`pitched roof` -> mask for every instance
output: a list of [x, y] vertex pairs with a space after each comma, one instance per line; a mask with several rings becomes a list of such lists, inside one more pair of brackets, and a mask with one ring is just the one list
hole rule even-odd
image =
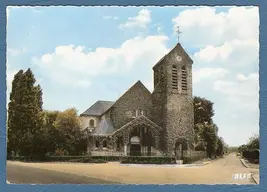
[[109, 119], [102, 119], [99, 123], [94, 132], [93, 135], [108, 135], [113, 133], [114, 131], [114, 129], [112, 121]]
[[92, 115], [95, 116], [99, 116], [106, 112], [114, 103], [113, 101], [98, 101], [95, 103], [89, 108], [80, 115], [83, 116]]
[[143, 83], [139, 80], [133, 85], [119, 97], [114, 104], [117, 102], [124, 96], [129, 92], [137, 87], [140, 87], [144, 89], [147, 93], [151, 94], [151, 93]]
[[184, 49], [180, 43], [177, 43], [175, 47], [173, 47], [173, 49], [168, 53], [161, 58], [153, 67], [153, 69], [165, 59], [167, 55], [168, 56], [174, 49], [179, 49], [183, 52], [185, 56], [189, 61], [193, 63], [193, 61]]

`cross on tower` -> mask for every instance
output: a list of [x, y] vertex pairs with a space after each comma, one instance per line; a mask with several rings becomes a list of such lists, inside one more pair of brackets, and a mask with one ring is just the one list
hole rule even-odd
[[180, 34], [182, 33], [179, 28], [179, 26], [177, 26], [177, 30], [176, 31], [178, 35], [178, 44], [180, 41]]

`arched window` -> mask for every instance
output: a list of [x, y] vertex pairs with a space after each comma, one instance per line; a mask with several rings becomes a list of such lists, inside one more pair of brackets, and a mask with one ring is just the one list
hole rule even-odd
[[178, 88], [178, 72], [177, 67], [178, 66], [174, 65], [172, 67], [172, 89], [177, 90]]
[[107, 141], [105, 139], [103, 142], [103, 147], [106, 148], [107, 148]]
[[181, 75], [181, 79], [182, 91], [187, 91], [187, 73], [186, 68], [184, 65], [182, 68]]
[[90, 127], [94, 127], [95, 123], [93, 119], [92, 118], [89, 122]]

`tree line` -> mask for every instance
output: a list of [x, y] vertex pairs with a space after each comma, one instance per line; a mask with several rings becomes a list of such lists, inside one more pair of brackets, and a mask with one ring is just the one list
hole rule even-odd
[[[21, 70], [14, 76], [12, 83], [12, 89], [10, 95], [10, 101], [8, 105], [7, 138], [7, 149], [8, 155], [31, 156], [60, 155], [80, 155], [86, 152], [86, 137], [80, 127], [79, 117], [75, 108], [68, 109], [64, 111], [53, 111], [43, 110], [42, 90], [40, 85], [36, 85], [36, 81], [31, 69], [25, 71]], [[195, 123], [194, 127], [195, 135], [195, 149], [198, 150], [207, 152], [208, 158], [222, 156], [227, 150], [227, 146], [222, 138], [218, 136], [218, 128], [212, 119], [214, 115], [213, 103], [205, 98], [198, 97], [194, 97], [194, 117]]]
[[199, 97], [195, 96], [194, 99], [194, 122], [195, 144], [195, 150], [204, 151], [206, 151], [209, 158], [221, 157], [222, 156], [226, 153], [228, 152], [228, 145], [224, 142], [223, 138], [218, 135], [219, 128], [218, 127], [213, 121], [213, 119], [212, 119], [215, 114], [213, 107], [214, 103], [204, 98]]
[[10, 95], [10, 101], [8, 105], [7, 138], [7, 149], [8, 155], [31, 156], [36, 156], [40, 157], [48, 154], [59, 155], [78, 155], [85, 151], [86, 147], [86, 139], [80, 128], [79, 120], [76, 109], [72, 108], [62, 112], [58, 111], [51, 111], [43, 110], [42, 91], [40, 85], [36, 85], [36, 81], [32, 72], [29, 68], [27, 71], [20, 70], [14, 77], [12, 84], [12, 89]]

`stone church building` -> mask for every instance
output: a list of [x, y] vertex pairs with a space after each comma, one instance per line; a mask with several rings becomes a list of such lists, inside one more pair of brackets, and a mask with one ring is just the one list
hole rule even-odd
[[88, 152], [92, 155], [122, 155], [151, 156], [174, 155], [179, 159], [183, 159], [187, 152], [194, 149], [193, 144], [194, 116], [192, 90], [192, 67], [193, 61], [183, 48], [179, 42], [173, 49], [155, 64], [153, 68], [154, 78], [154, 89], [152, 94], [139, 80], [131, 87], [119, 98], [115, 101], [98, 101], [80, 115], [83, 129], [87, 131], [88, 141]]

